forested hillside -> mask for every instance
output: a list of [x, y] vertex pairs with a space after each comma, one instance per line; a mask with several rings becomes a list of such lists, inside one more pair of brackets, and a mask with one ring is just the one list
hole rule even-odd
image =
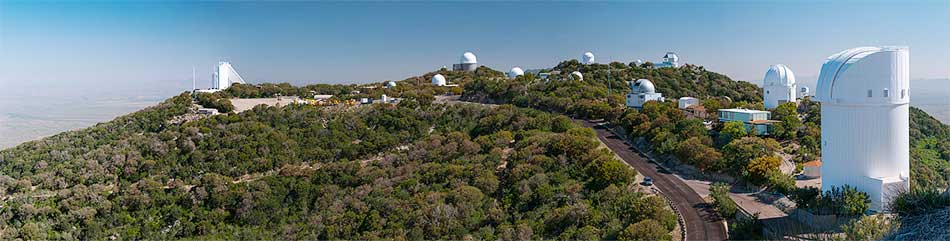
[[911, 157], [912, 185], [926, 189], [935, 188], [945, 188], [950, 187], [950, 152], [950, 126], [942, 123], [918, 108], [911, 107], [910, 115]]
[[[705, 99], [717, 99], [727, 96], [739, 106], [749, 106], [762, 100], [758, 87], [748, 82], [734, 81], [724, 75], [709, 71], [700, 66], [688, 65], [678, 68], [653, 68], [649, 62], [642, 65], [618, 63], [584, 65], [575, 60], [563, 61], [551, 70], [561, 71], [561, 75], [552, 76], [550, 80], [546, 81], [529, 74], [513, 80], [480, 78], [464, 86], [463, 99], [480, 102], [497, 103], [509, 103], [524, 107], [529, 107], [566, 114], [582, 118], [617, 118], [623, 113], [624, 95], [630, 91], [627, 81], [645, 78], [654, 82], [658, 92], [662, 93], [669, 101], [680, 97], [689, 96]], [[570, 79], [569, 74], [574, 71], [580, 71], [584, 76], [584, 81], [564, 81]]]
[[[462, 98], [470, 101], [507, 104], [565, 114], [580, 118], [605, 119], [628, 129], [633, 137], [644, 137], [658, 152], [675, 157], [702, 170], [724, 172], [760, 185], [772, 186], [784, 192], [789, 191], [794, 183], [791, 178], [776, 173], [779, 167], [777, 155], [790, 155], [792, 160], [800, 164], [820, 157], [820, 103], [807, 98], [801, 100], [800, 105], [784, 104], [772, 110], [772, 119], [783, 121], [773, 125], [773, 134], [765, 137], [753, 137], [742, 129], [741, 123], [721, 123], [713, 126], [712, 131], [705, 131], [699, 119], [688, 117], [678, 110], [674, 102], [676, 98], [686, 96], [699, 98], [711, 120], [716, 120], [716, 110], [722, 108], [763, 109], [760, 87], [747, 82], [730, 80], [727, 76], [706, 70], [702, 66], [688, 65], [677, 68], [654, 68], [650, 62], [639, 65], [618, 63], [584, 65], [575, 60], [563, 61], [551, 70], [559, 70], [561, 74], [544, 81], [530, 74], [512, 80], [479, 78], [465, 85]], [[950, 128], [918, 109], [911, 108], [912, 176], [914, 186], [924, 188], [947, 188], [950, 177]], [[666, 97], [667, 103], [649, 103], [640, 111], [624, 108], [624, 95], [631, 91], [625, 82], [643, 78], [653, 81], [659, 93]], [[579, 70], [584, 76], [583, 81], [571, 80], [569, 73]], [[729, 145], [734, 140], [741, 141]]]
[[406, 105], [376, 105], [334, 110], [312, 106], [260, 107], [237, 114], [218, 115], [185, 122], [180, 116], [193, 112], [190, 95], [182, 94], [155, 106], [103, 124], [23, 144], [0, 152], [0, 238], [5, 239], [328, 239], [607, 239], [649, 237], [667, 239], [677, 220], [662, 199], [636, 191], [635, 171], [598, 146], [590, 129], [583, 128], [562, 116], [508, 106], [492, 108], [469, 104], [439, 105], [408, 101]]

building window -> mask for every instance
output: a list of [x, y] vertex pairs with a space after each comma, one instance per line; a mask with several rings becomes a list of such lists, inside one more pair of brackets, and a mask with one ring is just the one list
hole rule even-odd
[[904, 99], [906, 95], [906, 89], [902, 89], [901, 92], [901, 99]]
[[883, 97], [887, 98], [888, 96], [889, 98], [889, 89], [885, 88], [883, 91]]
[[870, 97], [868, 98], [872, 97], [872, 90], [869, 89], [867, 92], [867, 97]]
[[767, 95], [770, 93], [767, 89], [766, 92]]

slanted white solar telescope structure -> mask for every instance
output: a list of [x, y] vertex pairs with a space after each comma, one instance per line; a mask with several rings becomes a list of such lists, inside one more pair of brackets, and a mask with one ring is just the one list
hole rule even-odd
[[823, 190], [848, 185], [868, 194], [871, 199], [871, 210], [884, 211], [887, 204], [898, 192], [909, 189], [909, 69], [909, 50], [905, 47], [862, 47], [843, 51], [828, 58], [822, 66], [819, 77], [816, 96], [821, 103], [822, 186]]
[[771, 65], [763, 79], [763, 91], [764, 107], [768, 109], [773, 109], [783, 103], [796, 101], [796, 81], [794, 73], [786, 66], [782, 64]]
[[222, 61], [218, 63], [218, 65], [215, 69], [215, 71], [212, 76], [212, 89], [223, 90], [229, 88], [232, 84], [237, 83], [245, 84], [245, 82], [241, 76], [236, 72], [229, 62]]

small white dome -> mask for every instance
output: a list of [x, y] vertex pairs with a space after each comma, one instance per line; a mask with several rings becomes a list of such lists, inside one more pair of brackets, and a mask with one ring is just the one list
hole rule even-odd
[[395, 81], [388, 81], [385, 86], [388, 88], [395, 87], [397, 85]]
[[646, 79], [638, 79], [638, 80], [632, 83], [630, 87], [634, 93], [643, 93], [645, 94], [650, 93], [654, 93], [656, 92], [654, 84], [650, 80]]
[[801, 87], [800, 91], [804, 94], [806, 94], [810, 93], [810, 88], [806, 86], [802, 87]]
[[466, 52], [461, 56], [460, 61], [461, 63], [466, 64], [473, 64], [477, 63], [477, 59], [475, 54], [471, 52]]
[[640, 59], [636, 59], [634, 63], [639, 66], [640, 64], [641, 66], [644, 62], [644, 61]]
[[581, 72], [577, 71], [575, 71], [571, 73], [570, 77], [573, 79], [579, 80], [583, 80], [583, 76]]
[[582, 57], [582, 63], [585, 64], [591, 64], [595, 63], [595, 57], [593, 53], [589, 52], [585, 52]]
[[794, 85], [796, 81], [794, 73], [786, 66], [782, 64], [771, 65], [765, 76], [763, 81], [763, 85], [768, 86], [790, 86]]
[[514, 79], [518, 76], [524, 75], [524, 71], [519, 67], [514, 67], [508, 72], [508, 76], [510, 79]]
[[433, 76], [431, 80], [432, 84], [438, 86], [444, 86], [447, 84], [446, 80], [444, 76], [440, 74], [437, 74]]

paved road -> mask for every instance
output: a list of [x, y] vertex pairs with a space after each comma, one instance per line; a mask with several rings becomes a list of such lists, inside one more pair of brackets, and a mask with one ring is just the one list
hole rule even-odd
[[654, 178], [654, 185], [674, 202], [686, 222], [687, 240], [726, 240], [726, 231], [721, 220], [709, 204], [705, 201], [683, 181], [668, 171], [662, 170], [655, 164], [647, 161], [636, 153], [620, 138], [616, 136], [611, 132], [595, 123], [585, 121], [583, 125], [593, 128], [603, 142], [626, 162], [632, 166], [643, 175]]

